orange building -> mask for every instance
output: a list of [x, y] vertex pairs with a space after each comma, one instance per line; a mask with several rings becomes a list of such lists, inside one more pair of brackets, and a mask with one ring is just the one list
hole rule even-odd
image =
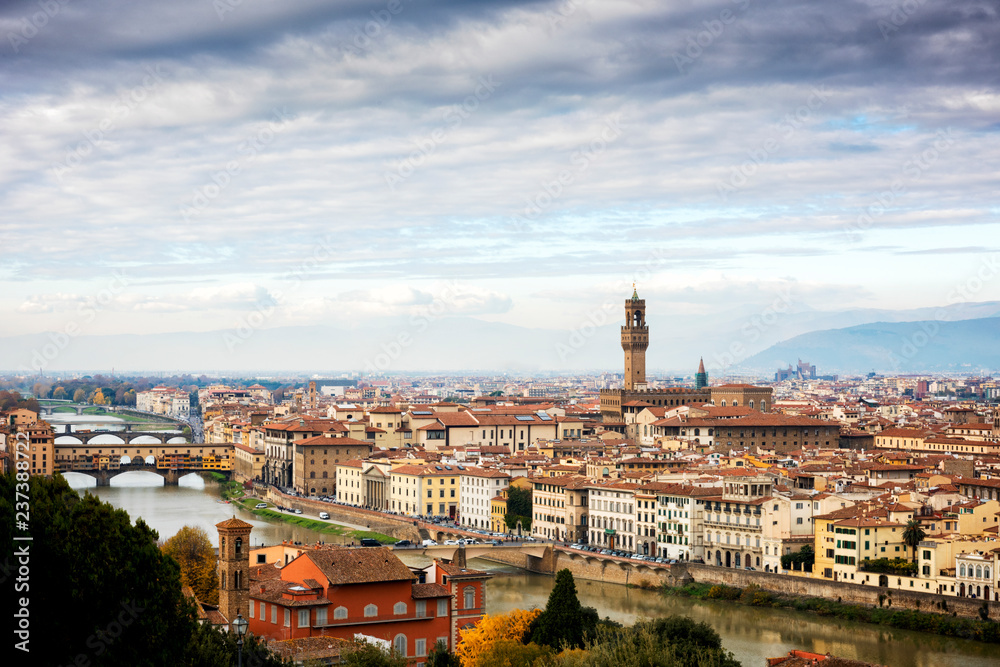
[[280, 640], [310, 637], [367, 638], [390, 644], [413, 664], [421, 663], [438, 641], [444, 641], [452, 651], [458, 639], [458, 630], [478, 622], [485, 608], [484, 585], [490, 574], [438, 562], [424, 569], [411, 570], [388, 548], [325, 547], [305, 551], [282, 568], [278, 577], [269, 576], [260, 569], [251, 566], [248, 619], [250, 632], [268, 639]]

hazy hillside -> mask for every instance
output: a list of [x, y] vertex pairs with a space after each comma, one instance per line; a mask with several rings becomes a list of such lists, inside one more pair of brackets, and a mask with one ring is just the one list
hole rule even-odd
[[881, 322], [840, 329], [810, 332], [779, 343], [747, 359], [742, 365], [748, 368], [770, 371], [793, 364], [800, 358], [816, 365], [820, 374], [841, 373], [859, 373], [873, 371], [905, 373], [909, 372], [994, 370], [1000, 368], [1000, 317], [951, 322], [927, 321], [887, 323]]

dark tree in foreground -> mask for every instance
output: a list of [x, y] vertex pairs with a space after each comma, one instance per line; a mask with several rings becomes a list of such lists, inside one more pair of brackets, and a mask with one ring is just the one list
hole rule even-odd
[[585, 637], [592, 636], [599, 622], [599, 616], [595, 609], [582, 607], [578, 599], [574, 579], [569, 569], [562, 569], [557, 573], [554, 587], [551, 592], [545, 609], [532, 624], [530, 631], [530, 641], [560, 650], [567, 647], [580, 648], [584, 646]]
[[[30, 631], [29, 654], [15, 650], [16, 664], [47, 665], [112, 665], [135, 666], [236, 664], [235, 642], [209, 627], [198, 627], [192, 605], [182, 596], [179, 565], [157, 547], [158, 535], [139, 518], [133, 526], [127, 512], [119, 510], [89, 494], [81, 498], [59, 474], [55, 478], [29, 477], [23, 474], [21, 482], [12, 474], [0, 476], [0, 544], [9, 558], [0, 566], [16, 598], [26, 598]], [[23, 583], [18, 568], [23, 565], [28, 569]], [[25, 519], [24, 508], [13, 503], [26, 502], [29, 510]], [[17, 584], [26, 584], [26, 589], [17, 591]], [[31, 541], [13, 539], [30, 535]], [[281, 664], [258, 661], [265, 666]]]

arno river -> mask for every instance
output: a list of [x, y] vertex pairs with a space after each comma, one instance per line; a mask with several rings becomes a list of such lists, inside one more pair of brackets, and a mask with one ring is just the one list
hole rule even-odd
[[[609, 584], [576, 580], [581, 603], [596, 608], [602, 616], [627, 624], [642, 619], [678, 613], [710, 624], [720, 633], [724, 645], [746, 667], [761, 667], [765, 658], [783, 655], [794, 648], [864, 660], [893, 667], [992, 667], [1000, 664], [1000, 646], [847, 622], [784, 610], [765, 609], [664, 597], [658, 593]], [[192, 474], [182, 479], [178, 487], [165, 487], [158, 475], [136, 472], [113, 478], [111, 487], [95, 488], [93, 479], [77, 474], [66, 475], [69, 483], [82, 492], [86, 487], [106, 502], [128, 511], [133, 520], [141, 517], [166, 540], [186, 524], [203, 527], [215, 543], [215, 524], [235, 514], [254, 525], [251, 542], [272, 544], [287, 539], [310, 543], [330, 538], [280, 522], [265, 521], [228, 504], [219, 503], [217, 485]], [[544, 607], [554, 579], [475, 559], [472, 565], [499, 574], [487, 584], [487, 613], [499, 613], [515, 608]], [[403, 552], [400, 557], [409, 564], [426, 564], [426, 557]]]

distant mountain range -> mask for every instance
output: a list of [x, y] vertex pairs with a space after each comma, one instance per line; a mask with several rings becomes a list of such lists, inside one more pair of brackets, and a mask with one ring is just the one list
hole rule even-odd
[[932, 320], [912, 322], [880, 322], [845, 328], [811, 332], [791, 338], [746, 359], [742, 365], [749, 369], [775, 369], [795, 365], [798, 359], [806, 360], [821, 369], [820, 374], [855, 374], [873, 371], [896, 373], [976, 371], [1000, 369], [1000, 318], [985, 318], [952, 322]]
[[[327, 326], [282, 327], [252, 331], [183, 332], [155, 334], [81, 335], [73, 338], [47, 333], [0, 338], [0, 370], [50, 370], [236, 372], [298, 371], [320, 373], [339, 371], [508, 371], [514, 373], [593, 371], [621, 372], [623, 360], [617, 316], [599, 327], [575, 321], [576, 329], [561, 328], [566, 322], [545, 322], [557, 328], [530, 328], [463, 317], [445, 317], [416, 324], [408, 319], [385, 319], [354, 328]], [[754, 305], [712, 310], [705, 314], [671, 314], [671, 304], [647, 303], [650, 345], [647, 355], [648, 373], [692, 377], [702, 356], [711, 376], [748, 371], [767, 376], [801, 358], [817, 366], [819, 374], [867, 372], [871, 370], [907, 372], [1000, 367], [1000, 301], [908, 310], [856, 309], [836, 312], [789, 308], [779, 313]]]

